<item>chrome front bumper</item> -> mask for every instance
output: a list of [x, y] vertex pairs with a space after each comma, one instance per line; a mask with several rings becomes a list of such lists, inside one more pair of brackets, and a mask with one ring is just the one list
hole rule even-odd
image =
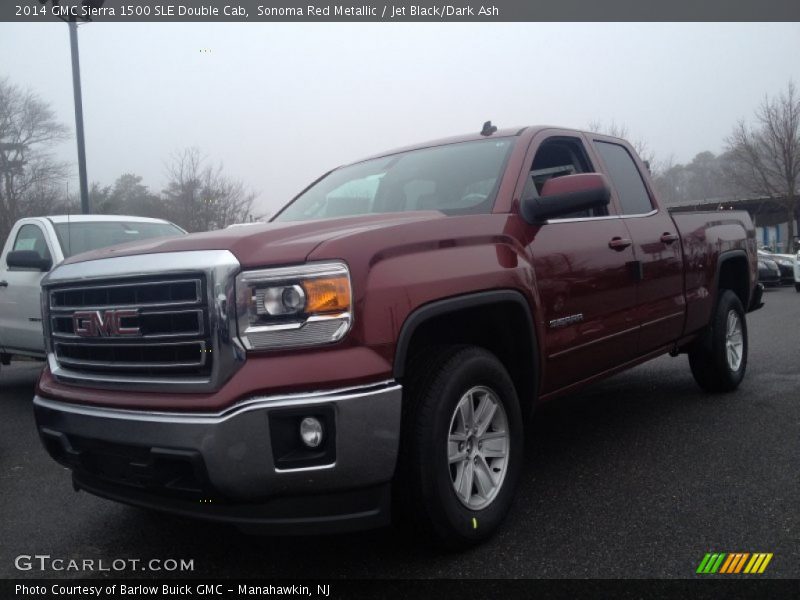
[[[76, 405], [36, 396], [34, 406], [40, 437], [53, 458], [73, 470], [76, 487], [115, 500], [214, 520], [288, 525], [329, 520], [345, 522], [354, 514], [370, 513], [372, 526], [383, 520], [361, 502], [351, 511], [341, 497], [361, 489], [383, 489], [376, 497], [382, 511], [386, 508], [388, 485], [394, 473], [399, 443], [402, 387], [393, 381], [364, 387], [316, 393], [252, 398], [218, 413], [147, 412]], [[301, 468], [277, 467], [270, 433], [281, 414], [302, 414], [306, 411], [326, 410], [332, 419], [335, 450], [332, 460]], [[269, 508], [282, 498], [302, 508], [304, 514], [294, 514], [283, 504], [274, 516]], [[320, 498], [319, 509], [291, 499], [311, 496]], [[324, 502], [326, 494], [340, 495], [336, 502]], [[338, 506], [336, 510], [327, 509], [328, 504]]]

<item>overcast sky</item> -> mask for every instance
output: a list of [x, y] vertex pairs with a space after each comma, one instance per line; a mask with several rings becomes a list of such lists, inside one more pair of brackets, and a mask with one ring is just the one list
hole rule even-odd
[[[327, 169], [385, 149], [444, 136], [477, 131], [487, 118], [499, 126], [550, 124], [585, 128], [593, 119], [626, 125], [634, 138], [645, 140], [658, 158], [686, 162], [701, 150], [721, 151], [726, 136], [737, 119], [750, 117], [765, 94], [780, 92], [791, 78], [800, 85], [800, 24], [599, 24], [395, 24], [144, 24], [90, 23], [79, 30], [89, 180], [108, 185], [124, 172], [139, 173], [154, 192], [164, 188], [164, 162], [178, 149], [196, 145], [213, 163], [222, 162], [228, 174], [241, 179], [258, 193], [257, 210], [268, 214]], [[0, 75], [35, 91], [54, 107], [60, 120], [74, 128], [68, 28], [63, 23], [1, 24], [0, 29]], [[58, 148], [58, 155], [76, 166], [75, 138]], [[77, 174], [69, 187], [77, 190]]]

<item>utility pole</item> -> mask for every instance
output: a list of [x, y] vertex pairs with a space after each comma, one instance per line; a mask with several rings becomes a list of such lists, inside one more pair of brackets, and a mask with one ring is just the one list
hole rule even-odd
[[88, 215], [90, 211], [89, 203], [84, 131], [80, 75], [79, 54], [77, 34], [77, 23], [74, 17], [68, 21], [70, 37], [72, 72], [73, 82], [76, 129], [81, 205], [81, 212]]
[[[88, 180], [87, 176], [84, 129], [78, 43], [77, 33], [78, 19], [85, 21], [92, 20], [87, 16], [78, 16], [81, 14], [76, 7], [61, 7], [62, 9], [71, 8], [71, 10], [64, 10], [56, 11], [60, 4], [61, 0], [38, 0], [43, 4], [51, 3], [53, 8], [53, 14], [67, 23], [69, 27], [75, 115], [81, 204], [81, 212], [88, 215], [90, 211], [88, 192]], [[91, 9], [99, 8], [104, 4], [104, 0], [81, 0], [81, 7]]]

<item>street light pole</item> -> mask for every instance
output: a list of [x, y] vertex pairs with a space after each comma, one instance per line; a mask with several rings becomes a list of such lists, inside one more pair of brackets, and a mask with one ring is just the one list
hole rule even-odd
[[71, 55], [74, 97], [74, 104], [76, 127], [81, 205], [81, 212], [88, 215], [90, 211], [89, 204], [84, 132], [80, 75], [79, 55], [77, 33], [77, 22], [73, 19], [68, 22], [70, 37]]

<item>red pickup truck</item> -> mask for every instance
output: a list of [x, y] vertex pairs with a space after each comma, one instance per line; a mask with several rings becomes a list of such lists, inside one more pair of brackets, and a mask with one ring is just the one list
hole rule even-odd
[[334, 169], [313, 183], [266, 224], [118, 246], [67, 260], [42, 281], [48, 360], [33, 401], [41, 439], [53, 458], [72, 469], [74, 487], [113, 500], [269, 532], [316, 532], [382, 526], [393, 516], [454, 547], [475, 544], [495, 531], [509, 508], [522, 468], [524, 425], [534, 406], [660, 355], [687, 353], [694, 378], [708, 392], [734, 391], [745, 374], [748, 345], [745, 313], [762, 306], [753, 226], [746, 212], [671, 213], [658, 204], [646, 167], [622, 139], [567, 129], [531, 127], [500, 131], [488, 126], [481, 133], [423, 144]]

